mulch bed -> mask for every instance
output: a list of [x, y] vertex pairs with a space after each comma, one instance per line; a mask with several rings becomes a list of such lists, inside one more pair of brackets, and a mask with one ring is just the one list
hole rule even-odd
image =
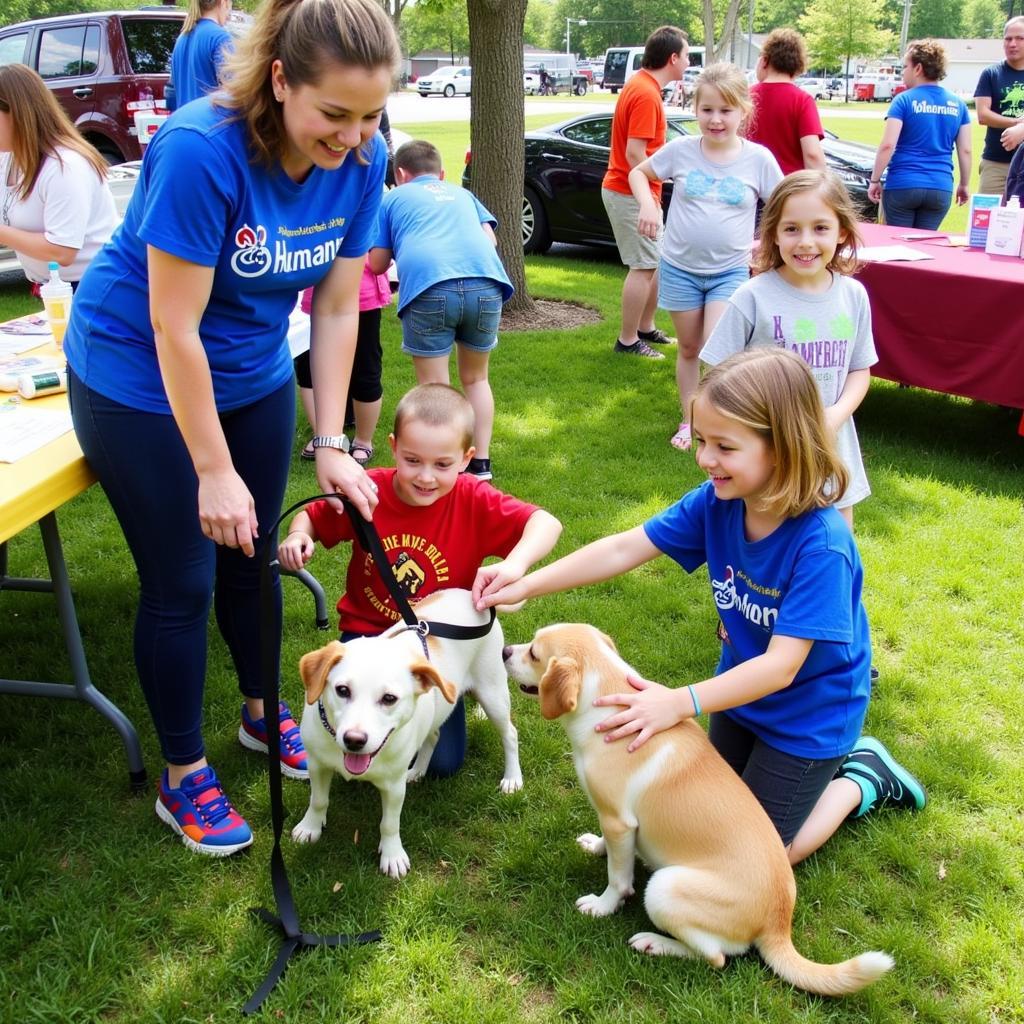
[[534, 299], [535, 310], [529, 312], [504, 309], [501, 321], [501, 332], [536, 330], [570, 329], [592, 324], [601, 323], [603, 319], [600, 313], [595, 309], [572, 302], [554, 300]]

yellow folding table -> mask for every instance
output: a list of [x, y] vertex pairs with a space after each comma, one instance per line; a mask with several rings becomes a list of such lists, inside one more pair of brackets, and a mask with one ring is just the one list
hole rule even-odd
[[[55, 596], [58, 615], [71, 666], [72, 684], [0, 678], [0, 694], [44, 696], [82, 700], [93, 707], [115, 727], [126, 749], [131, 787], [137, 790], [145, 787], [146, 775], [136, 730], [128, 718], [92, 684], [85, 657], [56, 518], [57, 509], [92, 485], [96, 479], [83, 456], [74, 433], [70, 432], [11, 464], [0, 463], [0, 591], [52, 592]], [[29, 579], [8, 576], [7, 540], [35, 523], [39, 523], [50, 579]], [[33, 399], [33, 407], [67, 408], [66, 394]], [[54, 349], [40, 349], [38, 354], [55, 355]]]

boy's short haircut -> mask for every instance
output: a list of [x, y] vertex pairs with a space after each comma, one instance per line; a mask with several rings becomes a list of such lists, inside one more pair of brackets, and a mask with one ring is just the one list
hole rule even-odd
[[780, 73], [794, 77], [801, 75], [807, 69], [807, 51], [803, 37], [791, 28], [779, 28], [770, 32], [761, 46], [761, 55], [769, 67]]
[[680, 28], [666, 25], [655, 30], [646, 40], [641, 65], [646, 70], [658, 70], [664, 67], [670, 60], [672, 56], [686, 50], [688, 43], [686, 32]]
[[461, 445], [464, 452], [472, 446], [475, 423], [474, 412], [469, 402], [461, 392], [447, 384], [428, 383], [414, 387], [399, 400], [395, 413], [393, 432], [396, 439], [400, 439], [402, 427], [415, 420], [433, 428], [452, 427], [461, 432]]
[[394, 156], [394, 165], [396, 169], [400, 169], [413, 176], [425, 174], [432, 174], [439, 175], [444, 167], [439, 150], [427, 140], [412, 140], [399, 147]]

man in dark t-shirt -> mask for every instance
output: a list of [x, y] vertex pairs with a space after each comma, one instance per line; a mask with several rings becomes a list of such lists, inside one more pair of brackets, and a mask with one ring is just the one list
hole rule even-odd
[[986, 194], [1002, 195], [1005, 187], [1012, 154], [1003, 148], [1000, 138], [1003, 130], [1024, 120], [1024, 16], [1016, 16], [1007, 21], [1004, 30], [1003, 41], [1005, 61], [987, 67], [981, 74], [975, 93], [978, 122], [987, 127], [980, 168], [979, 192]]

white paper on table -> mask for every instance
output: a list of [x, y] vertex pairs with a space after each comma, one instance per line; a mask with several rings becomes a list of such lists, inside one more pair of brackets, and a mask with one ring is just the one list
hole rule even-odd
[[52, 343], [53, 337], [49, 332], [45, 335], [0, 335], [0, 356], [15, 355]]
[[861, 247], [857, 248], [857, 258], [863, 261], [868, 262], [917, 261], [934, 259], [934, 256], [927, 254], [903, 245], [886, 245]]
[[0, 406], [0, 462], [11, 463], [38, 450], [73, 429], [71, 415], [67, 410], [34, 409], [21, 403]]

